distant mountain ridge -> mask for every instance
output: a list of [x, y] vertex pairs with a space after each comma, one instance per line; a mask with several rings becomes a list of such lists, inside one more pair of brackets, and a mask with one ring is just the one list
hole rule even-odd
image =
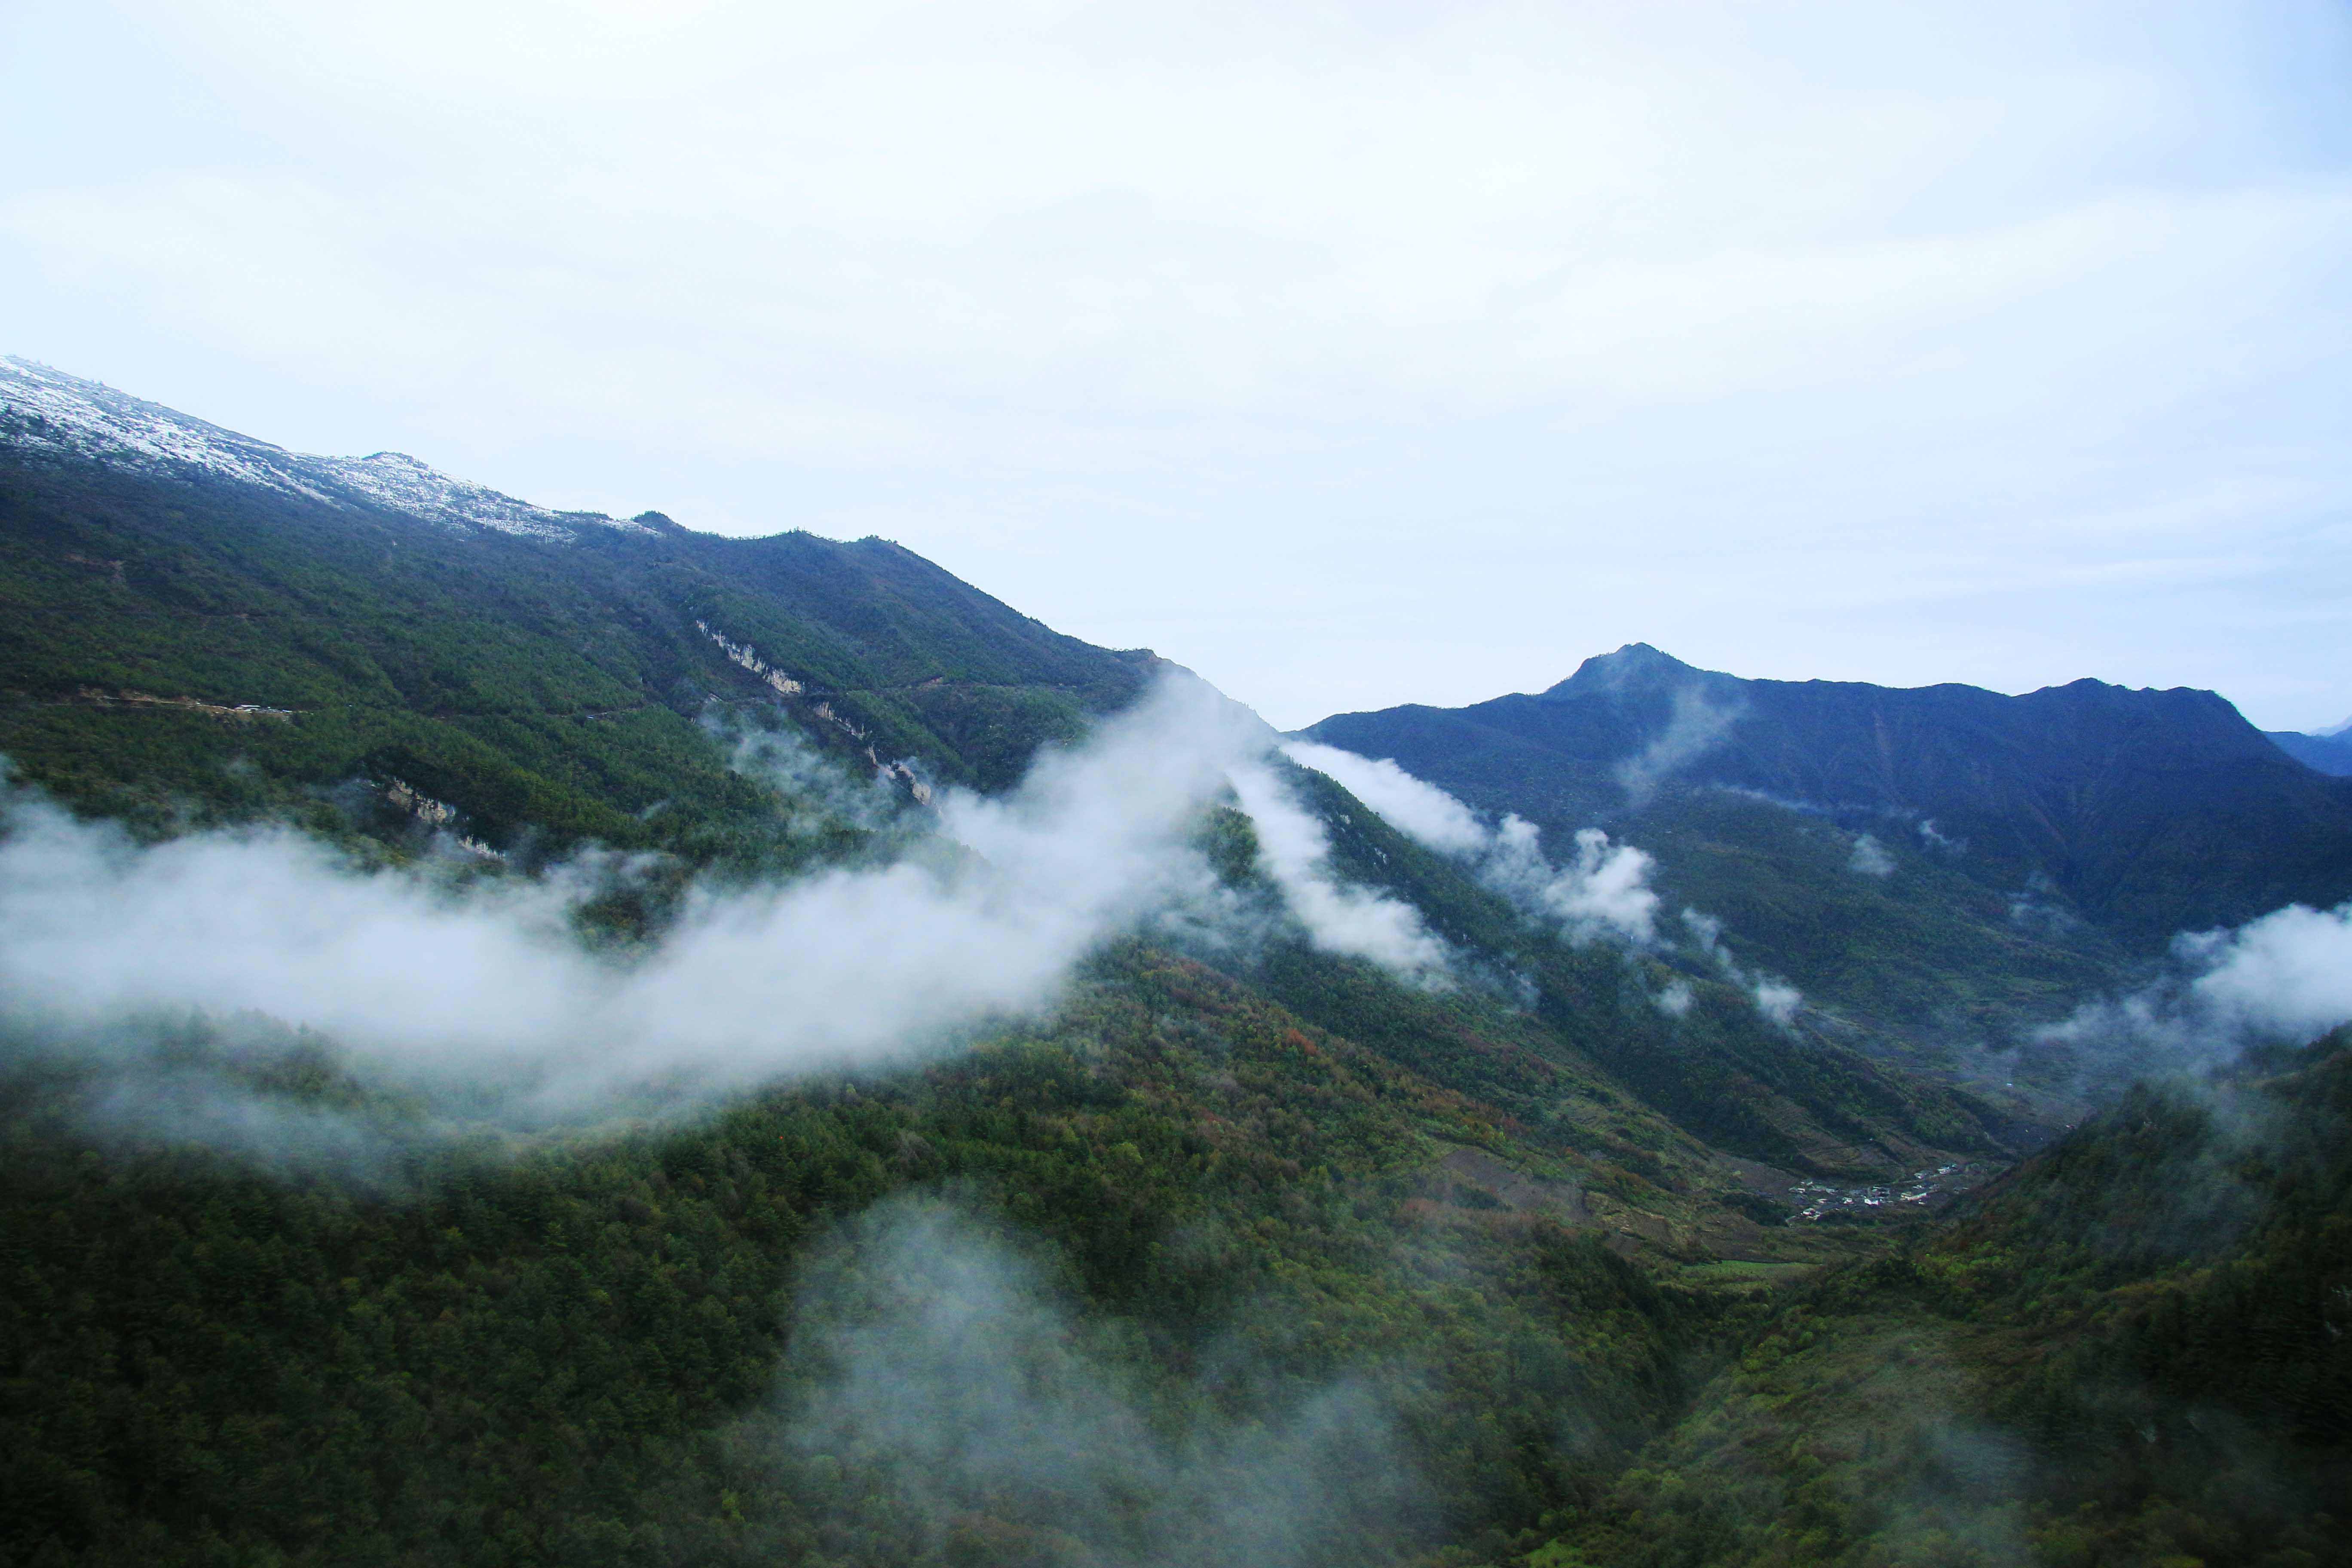
[[2339, 725], [2326, 731], [2315, 732], [2265, 731], [2266, 737], [2286, 752], [2315, 770], [2334, 776], [2352, 775], [2352, 733], [2347, 733], [2347, 725]]
[[2352, 894], [2352, 781], [2322, 776], [2288, 755], [2213, 692], [2133, 690], [2088, 679], [2012, 697], [1955, 683], [1907, 689], [1844, 682], [1753, 680], [1696, 668], [1642, 643], [1586, 660], [1571, 677], [1538, 695], [1510, 695], [1456, 710], [1407, 707], [1328, 718], [1304, 732], [1322, 742], [1396, 762], [1488, 807], [1514, 809], [1538, 820], [1640, 822], [1666, 795], [1737, 791], [1946, 849], [1982, 879], [2019, 889], [2047, 885], [2087, 918], [2138, 944], [2158, 943], [2179, 930], [2234, 922], [2293, 900], [2328, 905]]

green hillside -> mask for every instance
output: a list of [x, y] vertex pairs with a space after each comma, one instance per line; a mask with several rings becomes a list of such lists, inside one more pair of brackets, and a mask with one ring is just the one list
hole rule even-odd
[[[705, 728], [733, 720], [786, 718], [842, 760], [904, 763], [932, 779], [999, 786], [1013, 781], [1041, 741], [1069, 738], [1137, 693], [1154, 660], [1149, 653], [1115, 654], [1059, 636], [885, 541], [843, 544], [803, 535], [730, 541], [656, 521], [647, 533], [597, 530], [572, 542], [441, 529], [388, 511], [325, 504], [208, 477], [181, 480], [0, 448], [0, 746], [21, 777], [88, 808], [156, 825], [288, 809], [320, 831], [363, 831], [367, 815], [337, 787], [396, 778], [458, 811], [460, 824], [491, 847], [557, 849], [579, 840], [671, 850], [693, 862], [770, 848], [755, 827], [773, 801], [728, 766]], [[730, 657], [713, 632], [801, 687], [788, 695]]]
[[[1386, 984], [1370, 991], [1295, 950], [1282, 950], [1255, 979], [1291, 1007], [1434, 1074], [1507, 1106], [1538, 1125], [1560, 1114], [1551, 1108], [1560, 1068], [1601, 1074], [1695, 1137], [1727, 1152], [1799, 1171], [1877, 1180], [1955, 1154], [2002, 1157], [2040, 1139], [1982, 1099], [1883, 1065], [1802, 1017], [1785, 1029], [1764, 1021], [1742, 990], [1600, 943], [1579, 946], [1534, 929], [1509, 905], [1447, 860], [1402, 836], [1321, 774], [1302, 773], [1299, 785], [1329, 824], [1336, 865], [1360, 885], [1385, 889], [1426, 912], [1436, 931], [1518, 985], [1439, 1005]], [[1438, 1014], [1460, 1016], [1477, 1015], [1484, 1035], [1515, 1042], [1546, 1064], [1515, 1074], [1486, 1048], [1463, 1056]], [[1691, 986], [1697, 1001], [1679, 1018], [1664, 1015], [1652, 998], [1675, 979]]]
[[1527, 1563], [2007, 1563], [2307, 1564], [2352, 1561], [2352, 1044], [2341, 1035], [2307, 1051], [2251, 1061], [2218, 1087], [2143, 1089], [1982, 1195], [1950, 1225], [1892, 1258], [1835, 1277], [1787, 1310], [1618, 1481], [1608, 1500], [1572, 1533], [1526, 1556]]
[[[1311, 1561], [1357, 1561], [1494, 1529], [1522, 1530], [1590, 1489], [1676, 1405], [1694, 1369], [1757, 1310], [1749, 1288], [1686, 1268], [1728, 1239], [1798, 1264], [1853, 1255], [1850, 1236], [1764, 1231], [1709, 1200], [1706, 1153], [1638, 1110], [1588, 1104], [1580, 1135], [1548, 1137], [1194, 964], [1139, 947], [1109, 956], [1046, 1033], [1013, 1035], [920, 1074], [764, 1094], [693, 1129], [568, 1136], [512, 1147], [487, 1131], [445, 1142], [404, 1142], [398, 1106], [356, 1100], [398, 1151], [357, 1174], [323, 1161], [276, 1172], [138, 1134], [110, 1140], [79, 1120], [73, 1075], [19, 1070], [5, 1089], [5, 1207], [8, 1552], [25, 1562], [450, 1561], [926, 1560], [919, 1522], [873, 1501], [915, 1484], [881, 1455], [800, 1460], [758, 1434], [779, 1384], [810, 1374], [782, 1353], [797, 1274], [848, 1215], [911, 1189], [1046, 1248], [1055, 1281], [1174, 1441], [1191, 1422], [1269, 1420], [1304, 1390], [1370, 1376], [1402, 1463], [1446, 1501], [1391, 1540], [1360, 1538], [1342, 1519]], [[198, 1031], [155, 1043], [176, 1058], [219, 1056], [297, 1104], [355, 1100], [320, 1041]], [[976, 1510], [968, 1529], [1012, 1546], [960, 1545], [939, 1561], [1084, 1561], [1115, 1521], [1074, 1521], [1018, 1495]], [[1649, 1180], [1607, 1157], [1650, 1143]], [[1217, 1359], [1247, 1372], [1227, 1385], [1202, 1381]]]

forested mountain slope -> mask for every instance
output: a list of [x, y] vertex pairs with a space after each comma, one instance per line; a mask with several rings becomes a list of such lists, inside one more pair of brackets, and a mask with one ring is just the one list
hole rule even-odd
[[[92, 1146], [64, 1081], [20, 1077], [8, 1086], [5, 1183], [5, 1543], [12, 1561], [44, 1562], [1094, 1562], [1135, 1528], [1180, 1530], [1149, 1561], [1251, 1562], [1182, 1491], [1241, 1492], [1209, 1473], [1157, 1482], [1191, 1440], [1308, 1424], [1264, 1458], [1305, 1468], [1334, 1459], [1312, 1428], [1320, 1390], [1351, 1387], [1367, 1404], [1344, 1425], [1410, 1484], [1406, 1521], [1351, 1506], [1360, 1489], [1295, 1500], [1315, 1542], [1290, 1561], [1360, 1562], [1505, 1522], [1522, 1529], [1601, 1475], [1675, 1403], [1687, 1358], [1745, 1309], [1738, 1293], [1675, 1286], [1621, 1258], [1589, 1214], [1687, 1204], [1643, 1180], [1518, 1142], [1503, 1114], [1308, 1025], [1200, 967], [1140, 951], [1111, 958], [1047, 1035], [1011, 1037], [921, 1074], [763, 1095], [690, 1130], [562, 1141], [533, 1151], [429, 1143], [358, 1176], [330, 1163], [275, 1171], [146, 1139]], [[1084, 1350], [1087, 1380], [1128, 1392], [1145, 1419], [1107, 1489], [989, 1474], [969, 1455], [927, 1459], [879, 1416], [852, 1447], [795, 1447], [779, 1430], [801, 1401], [850, 1394], [855, 1375], [809, 1349], [810, 1279], [852, 1220], [898, 1192], [961, 1213], [976, 1270], [1004, 1249], [1048, 1252], [1003, 1312], [1044, 1311]], [[968, 1385], [1049, 1345], [927, 1338], [905, 1325], [932, 1378]], [[1019, 1386], [984, 1389], [1007, 1421], [1025, 1409]], [[1009, 1425], [982, 1436], [1010, 1452], [1035, 1440]], [[952, 1419], [951, 1398], [929, 1384], [926, 1419]], [[1571, 1407], [1583, 1424], [1566, 1449], [1556, 1423]]]
[[1841, 1275], [1787, 1312], [1633, 1468], [1574, 1533], [1526, 1557], [1528, 1564], [1945, 1562], [2330, 1563], [2352, 1560], [2344, 1500], [2352, 1494], [2352, 1045], [2340, 1034], [2306, 1050], [2258, 1056], [2214, 1084], [2144, 1089], [1980, 1195], [1949, 1224], [1894, 1258]]
[[449, 529], [365, 507], [336, 506], [207, 477], [151, 475], [0, 447], [0, 747], [25, 777], [88, 805], [126, 815], [281, 805], [331, 812], [321, 792], [353, 780], [398, 778], [451, 808], [481, 842], [509, 849], [526, 826], [554, 847], [586, 838], [708, 857], [754, 802], [700, 727], [744, 711], [782, 711], [833, 752], [936, 781], [1010, 782], [1041, 740], [1074, 737], [1088, 717], [1130, 700], [1154, 662], [1148, 653], [1113, 654], [1055, 634], [899, 548], [876, 539], [846, 545], [797, 534], [737, 542], [660, 525], [566, 541]]
[[[820, 809], [831, 835], [794, 831], [794, 788], [730, 766], [730, 732], [782, 724], [863, 769], [893, 764], [902, 791], [945, 782], [1009, 784], [1035, 750], [1133, 699], [1156, 662], [1149, 653], [1112, 653], [1054, 633], [905, 551], [873, 539], [846, 546], [800, 533], [745, 541], [695, 534], [652, 516], [631, 527], [512, 525], [521, 503], [446, 480], [488, 523], [329, 487], [334, 468], [202, 426], [197, 455], [294, 475], [313, 495], [121, 431], [178, 430], [184, 416], [47, 373], [39, 408], [18, 407], [0, 471], [0, 748], [24, 778], [89, 808], [177, 829], [218, 816], [289, 811], [321, 832], [415, 837], [417, 813], [488, 849], [546, 858], [579, 842], [668, 851], [688, 869], [715, 860], [796, 865], [850, 831]], [[1434, 912], [1444, 934], [1532, 988], [1539, 1033], [1638, 1079], [1665, 1113], [1742, 1155], [1857, 1176], [1917, 1162], [1927, 1150], [1993, 1153], [2033, 1140], [1986, 1107], [1900, 1078], [1821, 1037], [1801, 1052], [1728, 993], [1703, 985], [1704, 1005], [1679, 1021], [1660, 1015], [1620, 955], [1537, 938], [1504, 901], [1391, 830], [1318, 775], [1303, 774], [1349, 876]]]

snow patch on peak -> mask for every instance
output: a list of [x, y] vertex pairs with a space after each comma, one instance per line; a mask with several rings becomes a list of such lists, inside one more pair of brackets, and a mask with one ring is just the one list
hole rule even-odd
[[0, 433], [11, 443], [141, 464], [193, 467], [241, 481], [323, 500], [331, 499], [290, 472], [295, 455], [277, 447], [12, 355], [0, 361]]
[[43, 449], [131, 467], [184, 473], [194, 470], [330, 504], [366, 506], [396, 512], [463, 533], [484, 529], [559, 542], [572, 541], [586, 526], [649, 534], [656, 531], [642, 523], [588, 512], [557, 512], [441, 472], [410, 455], [385, 451], [361, 458], [331, 458], [295, 453], [33, 362], [11, 356], [0, 358], [0, 444]]
[[597, 514], [561, 514], [440, 472], [409, 455], [383, 451], [362, 458], [310, 458], [341, 486], [388, 509], [446, 525], [486, 527], [506, 532], [565, 541], [575, 536], [574, 523], [587, 522], [642, 532], [653, 531], [640, 524], [618, 521]]

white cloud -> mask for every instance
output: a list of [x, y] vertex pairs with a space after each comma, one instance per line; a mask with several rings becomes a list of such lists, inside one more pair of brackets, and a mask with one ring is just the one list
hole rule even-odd
[[2352, 1019], [2352, 902], [2327, 911], [2299, 905], [2289, 905], [2237, 928], [2182, 938], [2175, 946], [2179, 960], [2197, 973], [2189, 991], [2198, 1006], [2250, 1031], [2311, 1037]]
[[493, 879], [459, 895], [404, 873], [358, 874], [329, 848], [285, 829], [210, 833], [142, 847], [111, 826], [84, 824], [22, 792], [7, 802], [0, 858], [0, 1018], [59, 1039], [142, 1015], [200, 1009], [219, 1016], [251, 1010], [323, 1031], [366, 1066], [395, 1079], [480, 1080], [557, 1112], [617, 1088], [653, 1083], [692, 1092], [908, 1055], [998, 1014], [1045, 1005], [1086, 952], [1166, 908], [1210, 898], [1214, 878], [1186, 839], [1200, 809], [1224, 791], [1227, 768], [1269, 745], [1263, 725], [1200, 682], [1171, 679], [1077, 751], [1044, 753], [1021, 787], [1001, 799], [950, 791], [939, 801], [940, 831], [970, 852], [947, 864], [829, 870], [781, 887], [698, 893], [659, 949], [625, 965], [582, 951], [566, 926], [573, 889], [562, 880]]
[[1259, 844], [1259, 864], [1307, 930], [1315, 945], [1328, 952], [1368, 959], [1417, 983], [1432, 985], [1445, 984], [1449, 954], [1444, 943], [1427, 931], [1417, 909], [1380, 893], [1339, 881], [1328, 862], [1328, 839], [1323, 824], [1297, 803], [1279, 776], [1263, 765], [1244, 764], [1231, 771], [1231, 783], [1244, 811], [1252, 818]]
[[1744, 702], [1718, 703], [1702, 686], [1685, 685], [1675, 690], [1672, 712], [1666, 728], [1646, 744], [1641, 752], [1617, 764], [1614, 776], [1637, 805], [1646, 801], [1657, 786], [1724, 740], [1744, 714]]
[[1329, 776], [1400, 831], [1433, 848], [1454, 855], [1479, 851], [1491, 844], [1492, 834], [1465, 805], [1448, 793], [1414, 776], [1390, 759], [1374, 760], [1316, 742], [1285, 741], [1282, 750], [1292, 761]]
[[[1513, 814], [1491, 830], [1457, 799], [1387, 760], [1375, 761], [1320, 743], [1286, 741], [1282, 749], [1294, 762], [1327, 773], [1409, 836], [1463, 862], [1480, 880], [1579, 942], [1606, 936], [1644, 948], [1660, 941], [1655, 919], [1661, 898], [1648, 881], [1656, 863], [1647, 853], [1631, 845], [1612, 844], [1607, 832], [1588, 826], [1574, 835], [1575, 853], [1566, 864], [1555, 867], [1543, 853], [1538, 828]], [[1802, 992], [1781, 978], [1741, 965], [1722, 942], [1723, 922], [1694, 909], [1684, 910], [1681, 923], [1702, 955], [1745, 994], [1761, 1016], [1778, 1027], [1790, 1029], [1803, 1002]], [[1685, 740], [1671, 758], [1660, 756], [1647, 784], [1717, 738], [1736, 714], [1701, 703], [1678, 710], [1677, 724]], [[1688, 1013], [1696, 994], [1686, 981], [1676, 979], [1652, 1000], [1670, 1017]], [[1855, 869], [1880, 876], [1893, 867], [1883, 847], [1864, 835], [1855, 845]], [[1886, 864], [1869, 871], [1863, 858], [1865, 846]], [[1311, 823], [1314, 852], [1321, 853], [1320, 829]]]
[[1801, 992], [1784, 982], [1759, 977], [1751, 984], [1749, 994], [1758, 1011], [1769, 1021], [1784, 1028], [1790, 1026], [1802, 1001]]
[[1883, 879], [1894, 871], [1895, 863], [1887, 848], [1874, 837], [1866, 833], [1856, 836], [1848, 862], [1849, 868], [1856, 874]]
[[2132, 1076], [2164, 1067], [2196, 1066], [2232, 1057], [2249, 1042], [2304, 1043], [2352, 1020], [2352, 901], [2326, 911], [2292, 904], [2233, 928], [2183, 934], [2173, 944], [2170, 973], [2133, 994], [2084, 1005], [2067, 1019], [2042, 1031], [2042, 1037], [2079, 1048]]
[[[1448, 953], [1411, 906], [1339, 879], [1323, 830], [1265, 763], [1276, 739], [1255, 716], [1192, 677], [1177, 675], [1075, 749], [1042, 752], [1020, 786], [1003, 797], [942, 790], [929, 822], [960, 853], [908, 853], [882, 867], [830, 869], [775, 887], [697, 890], [655, 950], [622, 963], [588, 952], [570, 927], [572, 911], [626, 864], [592, 853], [540, 879], [491, 878], [456, 890], [426, 875], [358, 871], [330, 847], [286, 828], [208, 832], [142, 846], [111, 825], [81, 823], [27, 790], [0, 797], [0, 1021], [47, 1050], [99, 1051], [115, 1026], [198, 1011], [217, 1019], [250, 1013], [322, 1032], [371, 1076], [429, 1088], [464, 1084], [488, 1089], [516, 1115], [561, 1115], [644, 1089], [692, 1097], [804, 1071], [853, 1069], [940, 1048], [995, 1017], [1050, 1005], [1076, 963], [1108, 939], [1161, 922], [1213, 934], [1248, 917], [1192, 844], [1202, 809], [1233, 793], [1254, 820], [1264, 870], [1318, 948], [1377, 962], [1415, 984], [1445, 984]], [[774, 739], [743, 745], [743, 761], [876, 826], [874, 792], [812, 770], [811, 758]], [[261, 1124], [234, 1097], [148, 1084], [128, 1098], [194, 1128]], [[902, 851], [919, 850], [919, 830], [891, 826]]]
[[1588, 826], [1575, 833], [1575, 855], [1565, 866], [1555, 868], [1543, 857], [1535, 826], [1514, 815], [1504, 817], [1481, 872], [1485, 879], [1530, 907], [1557, 920], [1573, 936], [1588, 937], [1605, 931], [1641, 945], [1654, 939], [1654, 915], [1660, 899], [1647, 883], [1655, 861], [1646, 852], [1629, 845], [1612, 845], [1607, 832]]
[[1542, 851], [1538, 828], [1515, 815], [1507, 815], [1498, 827], [1489, 828], [1457, 798], [1405, 771], [1391, 759], [1371, 760], [1326, 744], [1286, 740], [1282, 749], [1293, 761], [1330, 776], [1409, 837], [1465, 862], [1481, 880], [1527, 910], [1561, 927], [1575, 941], [1607, 934], [1642, 945], [1654, 940], [1657, 896], [1647, 882], [1654, 862], [1646, 853], [1629, 845], [1612, 845], [1605, 831], [1587, 827], [1575, 834], [1575, 854], [1566, 865], [1555, 868]]
[[1803, 1001], [1801, 991], [1783, 980], [1762, 971], [1751, 970], [1740, 963], [1723, 942], [1724, 922], [1719, 919], [1686, 906], [1681, 913], [1681, 921], [1701, 953], [1712, 963], [1727, 980], [1744, 990], [1760, 1016], [1782, 1029], [1790, 1029]]

